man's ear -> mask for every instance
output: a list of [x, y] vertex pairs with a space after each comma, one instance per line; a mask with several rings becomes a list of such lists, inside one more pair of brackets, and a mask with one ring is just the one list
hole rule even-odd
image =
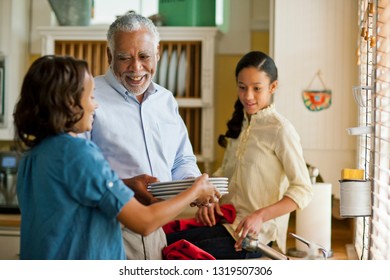
[[112, 55], [110, 50], [108, 46], [106, 49], [106, 51], [108, 60], [108, 64], [111, 65], [112, 59]]

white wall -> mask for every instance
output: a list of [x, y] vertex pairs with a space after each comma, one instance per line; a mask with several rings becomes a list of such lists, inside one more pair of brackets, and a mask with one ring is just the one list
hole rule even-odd
[[19, 94], [25, 70], [28, 64], [28, 33], [29, 29], [28, 25], [29, 21], [29, 1], [23, 0], [0, 0], [0, 52], [5, 56], [5, 101], [4, 105], [5, 115], [5, 123], [0, 126], [0, 140], [11, 140], [13, 137], [13, 119], [12, 115], [16, 99]]
[[56, 20], [54, 14], [51, 9], [48, 0], [31, 0], [31, 7], [30, 34], [29, 38], [30, 42], [30, 50], [29, 50], [31, 54], [40, 54], [41, 50], [41, 38], [39, 33], [36, 27], [43, 26], [49, 26], [53, 24]]
[[[115, 17], [124, 13], [130, 10], [134, 10], [146, 16], [149, 16], [157, 13], [158, 7], [158, 0], [136, 0], [129, 1], [119, 0], [95, 0], [94, 16], [91, 20], [91, 25], [108, 24], [115, 20]], [[59, 25], [51, 8], [48, 0], [22, 0], [25, 1], [31, 1], [31, 18], [30, 49], [31, 54], [40, 54], [41, 50], [41, 38], [37, 28], [39, 27], [46, 26]]]
[[[275, 103], [279, 112], [291, 120], [301, 137], [305, 157], [307, 162], [318, 167], [325, 181], [332, 183], [334, 196], [339, 197], [339, 181], [342, 168], [356, 168], [355, 156], [356, 144], [356, 138], [347, 134], [346, 128], [357, 126], [357, 106], [353, 99], [352, 88], [357, 82], [357, 65], [356, 50], [358, 34], [357, 9], [358, 4], [356, 0], [272, 0], [274, 10], [272, 26], [273, 48], [272, 52], [279, 71], [280, 86], [275, 96]], [[306, 88], [318, 70], [322, 71], [322, 78], [327, 87], [331, 89], [333, 98], [331, 107], [325, 110], [317, 112], [311, 112], [304, 105], [302, 98], [302, 90]]]
[[251, 11], [251, 30], [267, 31], [269, 30], [270, 12], [270, 0], [252, 0]]
[[230, 55], [243, 54], [250, 50], [251, 28], [251, 13], [252, 1], [260, 1], [258, 0], [230, 0], [229, 12], [227, 14], [228, 30], [220, 35], [217, 41], [217, 50], [216, 50], [218, 54], [226, 54]]
[[[250, 50], [251, 36], [251, 30], [268, 30], [269, 24], [269, 0], [223, 0], [224, 10], [225, 24], [221, 27], [222, 33], [217, 42], [217, 48], [216, 52], [222, 54], [244, 54]], [[158, 4], [158, 0], [149, 0], [148, 5], [145, 5], [145, 0], [137, 0], [127, 4], [122, 0], [117, 0], [113, 1], [107, 0], [95, 0], [95, 7], [96, 18], [91, 20], [91, 25], [98, 24], [110, 24], [114, 19], [114, 15], [120, 14], [120, 10], [126, 11], [133, 9], [140, 12], [146, 16], [149, 16], [156, 11]], [[56, 25], [58, 24], [47, 0], [31, 0], [31, 16], [30, 50], [31, 54], [39, 54], [41, 50], [41, 39], [37, 27]], [[110, 8], [104, 15], [101, 10]], [[104, 3], [110, 3], [106, 7]], [[125, 10], [124, 5], [127, 5]]]

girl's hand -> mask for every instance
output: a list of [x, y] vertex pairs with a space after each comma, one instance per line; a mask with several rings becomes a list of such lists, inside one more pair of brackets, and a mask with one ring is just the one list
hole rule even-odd
[[259, 213], [253, 212], [253, 213], [247, 216], [241, 221], [236, 229], [235, 234], [236, 234], [238, 238], [235, 245], [235, 249], [238, 251], [242, 251], [242, 242], [246, 236], [252, 237], [253, 238], [257, 238], [258, 234], [259, 234], [262, 227], [263, 221], [262, 217]]
[[211, 226], [209, 227], [216, 225], [215, 212], [221, 216], [223, 216], [223, 214], [221, 210], [220, 211], [220, 206], [218, 202], [216, 202], [211, 204], [207, 207], [203, 207], [199, 208], [195, 216], [197, 221], [203, 223], [204, 225]]

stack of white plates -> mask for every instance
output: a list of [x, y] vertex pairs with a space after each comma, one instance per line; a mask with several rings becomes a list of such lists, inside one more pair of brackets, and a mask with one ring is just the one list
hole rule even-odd
[[[153, 183], [148, 186], [148, 190], [156, 197], [163, 199], [168, 199], [176, 195], [190, 187], [191, 187], [195, 180], [196, 179], [187, 179], [185, 180], [180, 180], [165, 182], [159, 182]], [[210, 177], [209, 180], [219, 191], [221, 195], [228, 194], [228, 178], [224, 177]]]

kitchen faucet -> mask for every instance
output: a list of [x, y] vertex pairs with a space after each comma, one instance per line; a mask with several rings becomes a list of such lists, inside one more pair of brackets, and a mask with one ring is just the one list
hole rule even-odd
[[[261, 252], [265, 255], [273, 260], [290, 260], [287, 256], [277, 251], [269, 246], [264, 244], [257, 239], [253, 238], [247, 235], [242, 242], [242, 248], [248, 251], [253, 252]], [[293, 233], [288, 233], [293, 237], [307, 245], [309, 248], [309, 253], [306, 259], [313, 260], [318, 259], [316, 260], [324, 259], [326, 260], [329, 254], [327, 250], [322, 246], [316, 243], [310, 242], [299, 236]], [[321, 254], [322, 252], [322, 256], [318, 254], [320, 250]]]
[[[320, 245], [316, 243], [310, 242], [303, 238], [293, 233], [289, 233], [291, 236], [300, 241], [308, 246], [309, 250], [308, 257], [307, 255], [306, 259], [324, 259], [326, 260], [329, 255], [328, 251], [321, 245]], [[323, 252], [322, 253], [322, 256], [318, 255], [319, 251]]]

